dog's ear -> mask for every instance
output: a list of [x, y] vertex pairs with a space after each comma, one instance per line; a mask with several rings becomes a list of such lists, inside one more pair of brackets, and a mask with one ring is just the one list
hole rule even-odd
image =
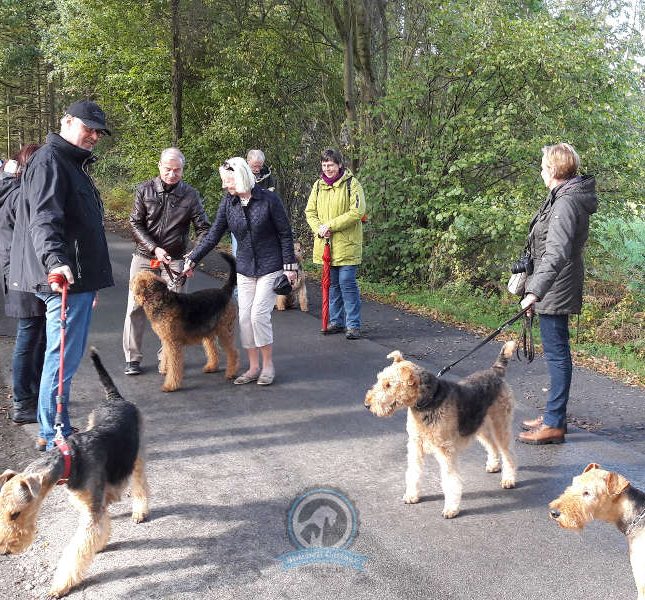
[[16, 475], [17, 475], [17, 472], [13, 471], [14, 470], [6, 469], [0, 476], [0, 488], [8, 481]]
[[31, 502], [31, 500], [39, 494], [41, 489], [43, 476], [40, 474], [31, 474], [25, 477], [16, 491], [21, 501], [25, 503]]
[[403, 356], [399, 350], [395, 350], [387, 355], [387, 358], [392, 359], [394, 363], [404, 361]]
[[630, 484], [630, 482], [620, 474], [613, 472], [609, 472], [605, 477], [605, 481], [607, 486], [607, 490], [610, 496], [616, 496], [621, 494]]
[[587, 465], [587, 466], [583, 471], [583, 473], [586, 473], [591, 470], [595, 469], [599, 469], [601, 468], [599, 464], [595, 463], [591, 463]]
[[407, 364], [401, 366], [400, 371], [401, 379], [409, 386], [418, 386], [418, 378], [415, 369], [411, 365]]

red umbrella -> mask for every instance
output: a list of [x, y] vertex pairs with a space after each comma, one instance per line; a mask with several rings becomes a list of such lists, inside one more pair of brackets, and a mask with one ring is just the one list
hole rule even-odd
[[331, 265], [331, 256], [330, 239], [327, 237], [325, 244], [322, 258], [323, 262], [323, 266], [321, 282], [322, 302], [322, 331], [326, 333], [329, 317], [329, 291], [331, 279], [330, 275]]

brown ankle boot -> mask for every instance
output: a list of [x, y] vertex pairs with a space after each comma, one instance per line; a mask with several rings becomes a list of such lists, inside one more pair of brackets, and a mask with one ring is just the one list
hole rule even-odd
[[528, 444], [537, 445], [565, 443], [565, 428], [553, 428], [542, 424], [541, 426], [533, 430], [520, 433], [518, 437], [518, 441]]
[[523, 421], [521, 426], [524, 431], [529, 431], [535, 429], [539, 427], [543, 424], [543, 416], [538, 416], [537, 418]]
[[[521, 423], [521, 428], [525, 431], [530, 431], [542, 426], [543, 424], [543, 415], [531, 420], [526, 420]], [[565, 422], [564, 430], [565, 434], [568, 433], [568, 428]]]

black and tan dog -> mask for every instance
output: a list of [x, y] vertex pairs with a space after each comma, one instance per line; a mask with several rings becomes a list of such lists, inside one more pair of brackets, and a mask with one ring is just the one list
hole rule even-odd
[[218, 339], [226, 354], [227, 362], [225, 375], [227, 379], [235, 379], [239, 365], [239, 354], [235, 344], [235, 333], [237, 308], [232, 296], [236, 281], [235, 259], [224, 253], [220, 253], [229, 265], [230, 271], [227, 283], [221, 288], [207, 289], [185, 294], [178, 293], [168, 290], [167, 285], [161, 278], [148, 271], [142, 271], [133, 278], [131, 285], [135, 301], [142, 306], [153, 329], [162, 342], [162, 356], [159, 370], [166, 375], [162, 389], [165, 393], [180, 389], [184, 373], [184, 346], [202, 343], [207, 359], [203, 371], [208, 373], [218, 371], [219, 357], [216, 340]]
[[475, 436], [487, 451], [486, 472], [501, 472], [501, 487], [515, 488], [516, 467], [512, 445], [513, 439], [511, 430], [514, 401], [511, 389], [504, 380], [506, 366], [516, 347], [516, 343], [507, 341], [491, 369], [478, 372], [457, 383], [438, 378], [414, 363], [404, 360], [399, 350], [387, 355], [395, 362], [378, 374], [378, 382], [366, 393], [365, 406], [378, 416], [389, 416], [401, 408], [407, 408], [408, 453], [404, 502], [411, 504], [419, 502], [419, 489], [425, 454], [432, 453], [439, 463], [444, 501], [443, 516], [449, 519], [459, 514], [462, 491], [462, 484], [457, 468], [459, 454]]
[[[82, 580], [96, 553], [107, 545], [110, 535], [109, 504], [118, 500], [131, 476], [133, 501], [132, 520], [140, 524], [148, 515], [148, 492], [141, 441], [141, 418], [137, 408], [121, 396], [93, 348], [91, 356], [106, 392], [106, 399], [91, 413], [87, 431], [76, 433], [67, 440], [71, 461], [67, 484], [71, 502], [81, 512], [78, 529], [61, 556], [50, 590], [50, 596], [61, 597]], [[0, 477], [0, 554], [20, 553], [30, 546], [36, 533], [36, 522], [43, 500], [64, 475], [65, 459], [61, 450], [55, 448], [30, 464], [21, 474], [7, 469]]]
[[598, 519], [614, 524], [627, 538], [631, 565], [638, 592], [638, 600], [645, 600], [645, 493], [630, 484], [628, 480], [618, 473], [604, 470], [597, 463], [591, 463], [586, 467], [581, 475], [574, 477], [572, 483], [561, 496], [550, 503], [550, 516], [563, 528], [580, 530], [589, 522]]
[[280, 295], [276, 297], [275, 306], [280, 312], [295, 307], [297, 302], [301, 311], [308, 312], [308, 298], [305, 278], [306, 276], [303, 266], [303, 252], [301, 243], [297, 240], [294, 244], [294, 252], [298, 266], [296, 283], [293, 285], [291, 293], [285, 296]]

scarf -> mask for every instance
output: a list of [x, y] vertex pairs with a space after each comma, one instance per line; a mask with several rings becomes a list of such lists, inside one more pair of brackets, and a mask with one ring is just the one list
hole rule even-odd
[[331, 186], [343, 176], [345, 172], [345, 170], [342, 166], [339, 171], [338, 175], [332, 178], [328, 178], [324, 173], [321, 173], [321, 177], [326, 184], [330, 186]]

